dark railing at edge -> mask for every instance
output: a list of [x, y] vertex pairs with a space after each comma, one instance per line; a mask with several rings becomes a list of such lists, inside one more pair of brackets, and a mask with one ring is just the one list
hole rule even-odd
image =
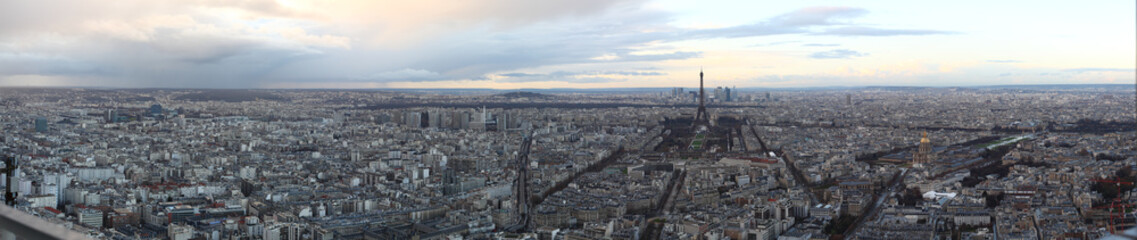
[[8, 206], [0, 205], [0, 240], [31, 239], [66, 239], [70, 240], [91, 239], [84, 235], [70, 230], [58, 224], [51, 223]]

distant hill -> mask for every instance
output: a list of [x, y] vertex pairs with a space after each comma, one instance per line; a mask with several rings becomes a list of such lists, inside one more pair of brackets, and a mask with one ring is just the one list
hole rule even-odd
[[538, 93], [532, 92], [525, 92], [523, 91], [519, 92], [508, 92], [495, 95], [507, 98], [539, 98], [541, 99], [556, 98], [556, 96], [552, 95]]
[[242, 90], [214, 89], [216, 90], [202, 90], [196, 93], [190, 93], [173, 98], [176, 100], [197, 101], [213, 101], [236, 102], [254, 101], [258, 100], [279, 101], [287, 100], [283, 97], [269, 92], [262, 91]]
[[984, 88], [1007, 89], [1031, 89], [1054, 90], [1083, 89], [1111, 89], [1130, 90], [1134, 89], [1134, 84], [1035, 84], [1033, 85], [1003, 85], [981, 86], [973, 87], [976, 88]]

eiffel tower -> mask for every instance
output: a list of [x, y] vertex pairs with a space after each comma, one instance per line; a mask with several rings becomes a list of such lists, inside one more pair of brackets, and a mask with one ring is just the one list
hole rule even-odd
[[694, 127], [701, 124], [705, 126], [709, 123], [709, 117], [706, 111], [705, 104], [705, 93], [703, 85], [703, 80], [704, 74], [701, 68], [699, 73], [700, 78], [699, 99], [699, 104], [696, 116], [692, 123]]

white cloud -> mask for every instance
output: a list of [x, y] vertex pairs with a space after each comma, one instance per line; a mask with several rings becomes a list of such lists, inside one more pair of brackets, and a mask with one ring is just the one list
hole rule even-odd
[[[648, 7], [640, 0], [560, 0], [546, 1], [506, 0], [456, 1], [443, 0], [401, 1], [243, 0], [123, 0], [112, 2], [69, 0], [12, 1], [0, 8], [0, 76], [46, 76], [37, 79], [93, 79], [92, 85], [119, 87], [246, 87], [279, 86], [273, 83], [341, 82], [349, 86], [398, 86], [423, 82], [484, 82], [527, 83], [551, 80], [569, 84], [620, 82], [663, 85], [674, 84], [670, 75], [618, 74], [607, 69], [637, 69], [659, 67], [666, 73], [708, 64], [735, 65], [735, 72], [721, 75], [736, 79], [772, 74], [765, 71], [780, 71], [781, 76], [805, 76], [800, 69], [829, 69], [852, 66], [859, 70], [853, 78], [891, 71], [921, 76], [955, 72], [951, 69], [897, 71], [887, 66], [904, 60], [883, 48], [874, 48], [870, 42], [848, 39], [863, 36], [909, 36], [957, 34], [944, 26], [894, 25], [903, 23], [860, 23], [879, 20], [877, 13], [859, 7], [806, 7], [778, 14], [755, 15], [748, 24], [693, 28], [674, 25], [683, 13]], [[792, 64], [729, 54], [730, 45], [751, 46], [757, 43], [769, 43], [751, 53], [789, 56], [801, 60]], [[1091, 76], [1125, 73], [1126, 69], [1053, 69], [1048, 71]], [[999, 72], [976, 71], [975, 75], [994, 76], [1004, 72], [1016, 73], [1009, 77], [1030, 76], [1002, 68]], [[872, 51], [874, 63], [857, 60], [869, 54], [861, 51]], [[811, 59], [854, 59], [843, 61], [818, 61]], [[840, 49], [820, 51], [838, 46], [861, 50]], [[776, 68], [761, 68], [755, 66], [779, 64]], [[994, 63], [1006, 63], [1014, 60], [989, 60]]]
[[845, 59], [849, 58], [858, 57], [868, 56], [868, 53], [859, 52], [851, 50], [845, 49], [835, 49], [835, 50], [816, 52], [810, 55], [811, 58], [820, 59]]
[[393, 81], [421, 81], [438, 80], [441, 76], [439, 73], [426, 70], [405, 68], [405, 69], [376, 73], [364, 78], [364, 80]]
[[307, 45], [323, 47], [351, 49], [350, 39], [347, 37], [331, 35], [313, 35], [309, 34], [303, 29], [296, 27], [289, 28], [282, 28], [278, 30], [279, 34], [285, 38], [291, 40]]

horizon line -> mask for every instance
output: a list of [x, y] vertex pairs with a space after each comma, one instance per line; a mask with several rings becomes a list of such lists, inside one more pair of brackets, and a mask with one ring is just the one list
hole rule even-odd
[[[0, 89], [98, 89], [121, 90], [396, 90], [484, 90], [502, 91], [517, 90], [624, 90], [647, 89], [662, 89], [685, 88], [697, 89], [698, 87], [669, 86], [663, 87], [620, 87], [578, 88], [258, 88], [254, 87], [246, 88], [204, 87], [109, 87], [87, 86], [0, 86]], [[734, 89], [845, 89], [868, 88], [979, 88], [1002, 87], [1073, 86], [1137, 86], [1137, 84], [1113, 83], [1040, 83], [1036, 84], [1006, 84], [984, 85], [951, 85], [941, 86], [919, 85], [839, 85], [788, 87], [730, 87]]]

